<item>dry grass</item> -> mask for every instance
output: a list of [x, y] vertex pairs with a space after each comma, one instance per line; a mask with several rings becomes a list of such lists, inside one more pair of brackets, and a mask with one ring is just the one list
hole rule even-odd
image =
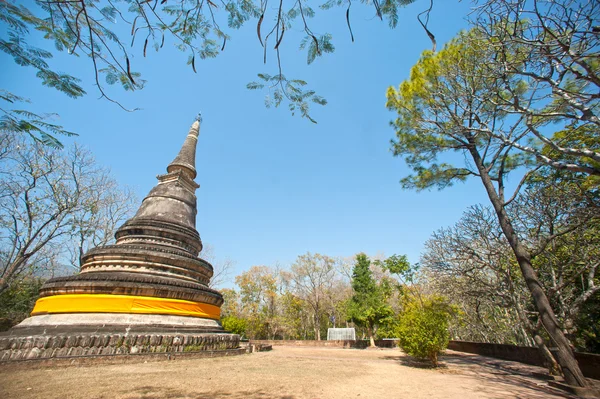
[[195, 359], [129, 364], [82, 366], [53, 366], [33, 368], [28, 364], [0, 366], [0, 398], [28, 398], [59, 399], [83, 398], [160, 399], [295, 399], [356, 398], [453, 398], [457, 399], [482, 398], [564, 398], [568, 396], [531, 377], [531, 371], [543, 371], [538, 368], [469, 355], [452, 354], [442, 358], [445, 367], [438, 369], [420, 367], [398, 349], [368, 350], [284, 347], [277, 346], [273, 351], [226, 358]]

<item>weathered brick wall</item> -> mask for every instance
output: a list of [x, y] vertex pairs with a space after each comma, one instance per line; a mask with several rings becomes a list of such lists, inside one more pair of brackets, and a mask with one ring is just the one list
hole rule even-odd
[[522, 363], [540, 366], [544, 365], [543, 359], [537, 348], [502, 344], [479, 343], [464, 341], [449, 341], [448, 349], [464, 352], [471, 353], [507, 360], [517, 361]]
[[582, 372], [586, 377], [595, 379], [600, 380], [600, 355], [596, 354], [584, 353], [580, 352], [576, 352], [575, 356], [580, 366]]

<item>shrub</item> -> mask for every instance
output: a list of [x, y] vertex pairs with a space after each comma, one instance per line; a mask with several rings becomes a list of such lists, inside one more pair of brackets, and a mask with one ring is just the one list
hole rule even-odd
[[11, 282], [10, 286], [0, 294], [0, 331], [4, 331], [19, 323], [23, 320], [28, 317], [34, 306], [39, 296], [39, 290], [43, 284], [44, 280], [37, 278], [25, 278]]
[[221, 319], [221, 323], [224, 329], [233, 333], [238, 334], [243, 337], [246, 333], [247, 325], [247, 320], [233, 316], [228, 316]]
[[406, 302], [404, 310], [400, 315], [399, 319], [398, 334], [400, 346], [407, 354], [422, 359], [429, 359], [436, 368], [438, 365], [438, 356], [442, 351], [446, 349], [449, 341], [449, 334], [448, 327], [450, 319], [457, 314], [456, 308], [448, 303], [444, 297], [438, 296], [432, 296], [430, 297], [409, 297]]

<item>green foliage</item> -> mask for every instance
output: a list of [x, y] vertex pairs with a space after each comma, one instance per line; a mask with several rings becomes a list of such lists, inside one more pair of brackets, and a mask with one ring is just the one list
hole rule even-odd
[[331, 34], [325, 34], [318, 38], [314, 36], [307, 36], [301, 41], [300, 48], [301, 50], [306, 48], [308, 49], [307, 62], [310, 65], [316, 58], [324, 53], [334, 53], [335, 48], [331, 42], [332, 38]]
[[222, 317], [221, 320], [222, 325], [225, 330], [239, 335], [243, 337], [245, 336], [248, 325], [247, 320], [233, 316]]
[[265, 96], [265, 105], [268, 109], [272, 106], [279, 107], [285, 98], [289, 101], [289, 108], [293, 115], [299, 111], [302, 117], [309, 119], [312, 123], [317, 123], [309, 114], [310, 102], [325, 106], [327, 102], [323, 97], [316, 95], [315, 90], [305, 90], [301, 88], [308, 84], [302, 80], [288, 80], [284, 75], [280, 74], [273, 76], [262, 73], [257, 75], [262, 82], [251, 82], [247, 84], [247, 88], [251, 90], [261, 89], [268, 87], [270, 93]]
[[397, 318], [391, 318], [390, 320], [383, 324], [378, 327], [376, 335], [377, 335], [377, 339], [381, 339], [390, 338], [390, 339], [398, 337], [398, 333], [399, 323]]
[[406, 255], [397, 255], [395, 254], [385, 259], [383, 262], [377, 261], [375, 262], [381, 266], [383, 270], [387, 271], [392, 274], [397, 276], [403, 284], [410, 283], [414, 283], [415, 275], [418, 269], [418, 265], [411, 265]]
[[[406, 6], [415, 2], [417, 0], [384, 0], [380, 3], [376, 1], [372, 2], [365, 0], [361, 0], [362, 3], [369, 5], [374, 5], [376, 16], [383, 20], [384, 18], [388, 19], [389, 28], [396, 28], [398, 21], [398, 12], [399, 8]], [[348, 10], [351, 4], [344, 0], [329, 0], [320, 6], [324, 10], [332, 8], [336, 6], [344, 6], [348, 3]]]
[[396, 140], [392, 141], [392, 148], [395, 156], [402, 156], [415, 173], [400, 180], [405, 188], [421, 190], [435, 187], [442, 189], [464, 181], [470, 176], [478, 176], [479, 172], [475, 166], [467, 162], [462, 166], [448, 162], [449, 159], [460, 159], [454, 153], [469, 157], [471, 151], [476, 150], [483, 152], [483, 162], [492, 176], [501, 167], [502, 173], [507, 173], [527, 163], [530, 158], [521, 153], [511, 153], [509, 149], [504, 151], [502, 140], [495, 140], [489, 126], [501, 126], [507, 114], [495, 104], [502, 88], [502, 82], [489, 71], [483, 61], [494, 57], [490, 44], [475, 31], [461, 33], [438, 52], [425, 51], [415, 66], [411, 69], [410, 78], [401, 83], [398, 88], [390, 87], [387, 92], [387, 107], [397, 112], [398, 117], [392, 124], [396, 129]]
[[598, 322], [600, 319], [600, 294], [597, 294], [583, 305], [577, 321], [577, 334], [574, 340], [574, 344], [579, 351], [597, 354], [600, 354], [600, 323]]
[[391, 287], [388, 281], [384, 280], [379, 284], [375, 281], [370, 267], [371, 263], [368, 257], [363, 253], [356, 255], [356, 262], [353, 271], [352, 285], [353, 295], [348, 304], [348, 315], [351, 320], [359, 326], [367, 327], [370, 338], [373, 338], [374, 329], [377, 325], [389, 323], [393, 317], [393, 311], [387, 301], [391, 294]]
[[39, 296], [39, 290], [43, 284], [44, 280], [36, 278], [28, 278], [15, 281], [5, 290], [0, 293], [0, 331], [6, 330], [19, 323], [23, 320], [28, 317], [34, 306]]
[[[600, 130], [597, 126], [589, 125], [578, 126], [576, 123], [571, 123], [563, 129], [557, 131], [552, 135], [553, 140], [560, 143], [561, 147], [574, 148], [585, 148], [596, 152], [600, 152]], [[574, 163], [578, 162], [592, 169], [600, 170], [600, 162], [589, 157], [576, 157], [565, 154], [549, 144], [544, 143], [541, 152], [543, 155], [564, 163]], [[597, 195], [600, 187], [600, 176], [596, 175], [587, 175], [580, 174], [576, 175], [567, 176], [567, 180], [578, 180], [582, 188], [591, 194], [594, 193]], [[565, 180], [565, 174], [558, 171], [553, 176], [557, 181], [561, 180]]]
[[400, 340], [400, 346], [406, 353], [412, 356], [423, 359], [429, 359], [436, 368], [438, 365], [438, 356], [442, 351], [446, 349], [449, 341], [449, 333], [448, 329], [451, 318], [457, 314], [457, 310], [454, 306], [450, 305], [444, 297], [438, 296], [425, 297], [417, 296], [408, 296], [405, 305], [404, 310], [400, 315], [397, 333]]
[[355, 295], [354, 297], [364, 296], [364, 297], [368, 296], [377, 289], [376, 283], [371, 272], [370, 267], [371, 262], [367, 256], [363, 253], [356, 255], [356, 262], [353, 270], [352, 285]]
[[[22, 134], [26, 134], [34, 140], [54, 148], [62, 148], [63, 146], [56, 136], [59, 135], [72, 136], [77, 134], [66, 130], [62, 126], [48, 122], [55, 114], [49, 114], [41, 115], [21, 109], [6, 109], [0, 105], [0, 133], [7, 135], [15, 133]], [[0, 89], [0, 103], [5, 102], [12, 104], [22, 102], [28, 103], [28, 100], [11, 93], [4, 90]]]
[[[310, 20], [317, 12], [304, 0], [273, 6], [254, 0], [227, 0], [218, 4], [212, 1], [198, 2], [183, 0], [168, 1], [106, 0], [72, 1], [54, 1], [36, 0], [17, 5], [7, 1], [0, 1], [0, 22], [4, 26], [5, 38], [0, 38], [0, 49], [10, 55], [19, 65], [36, 67], [43, 84], [57, 89], [72, 97], [79, 97], [85, 93], [76, 77], [51, 70], [46, 62], [56, 51], [89, 58], [95, 77], [95, 83], [102, 97], [121, 105], [107, 94], [104, 85], [120, 84], [127, 91], [143, 89], [145, 81], [133, 69], [134, 53], [139, 52], [146, 58], [148, 46], [159, 52], [167, 42], [187, 55], [187, 63], [196, 73], [198, 69], [197, 61], [216, 57], [227, 48], [232, 32], [250, 23], [256, 27], [257, 42], [261, 44], [265, 64], [272, 59], [276, 66], [279, 88], [262, 86], [269, 91], [267, 106], [277, 106], [288, 101], [290, 111], [314, 122], [309, 113], [311, 104], [325, 105], [326, 101], [312, 92], [302, 90], [291, 80], [283, 79], [280, 46], [290, 46], [292, 36], [285, 31], [294, 30], [304, 32], [304, 38], [299, 44], [300, 50], [306, 51], [308, 65], [320, 57], [335, 50], [332, 37], [329, 33], [316, 34], [312, 32]], [[396, 27], [400, 8], [415, 0], [387, 0], [379, 1], [360, 0], [364, 5], [374, 10], [381, 20], [388, 19], [390, 27]], [[345, 18], [351, 34], [350, 3], [339, 0], [330, 0], [322, 5], [323, 10], [334, 6], [347, 7]], [[46, 41], [53, 45], [50, 49], [29, 46], [32, 32], [40, 32]], [[260, 88], [253, 82], [246, 86], [251, 89]], [[125, 25], [125, 29], [116, 29], [116, 24]]]
[[[30, 66], [38, 70], [36, 76], [42, 80], [42, 84], [56, 89], [64, 93], [73, 98], [77, 98], [85, 94], [84, 89], [77, 84], [80, 80], [72, 76], [66, 74], [55, 72], [50, 69], [46, 59], [52, 58], [52, 53], [42, 49], [30, 46], [25, 41], [21, 35], [29, 32], [24, 26], [20, 26], [17, 31], [9, 31], [8, 36], [8, 40], [0, 39], [0, 50], [13, 57], [14, 61], [19, 65], [24, 66]], [[0, 14], [3, 7], [10, 7], [4, 3], [0, 3]]]

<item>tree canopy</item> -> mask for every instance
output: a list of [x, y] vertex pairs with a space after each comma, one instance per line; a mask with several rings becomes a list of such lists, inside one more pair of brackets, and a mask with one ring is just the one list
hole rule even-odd
[[[544, 327], [558, 348], [557, 357], [569, 383], [584, 387], [586, 383], [572, 355], [569, 342], [563, 333], [548, 298], [548, 292], [539, 280], [532, 262], [536, 252], [517, 234], [518, 221], [507, 209], [525, 183], [538, 171], [548, 167], [573, 173], [577, 176], [598, 176], [600, 171], [597, 167], [597, 138], [586, 141], [582, 129], [595, 137], [599, 133], [595, 123], [598, 104], [595, 60], [594, 56], [597, 36], [593, 31], [598, 18], [598, 2], [574, 2], [567, 0], [551, 3], [533, 2], [533, 9], [523, 2], [490, 1], [480, 10], [473, 29], [462, 33], [437, 53], [426, 51], [411, 71], [410, 77], [397, 88], [388, 88], [388, 107], [399, 115], [393, 124], [396, 130], [396, 139], [393, 143], [394, 154], [404, 158], [414, 173], [402, 180], [403, 186], [420, 190], [433, 187], [444, 188], [474, 176], [480, 180], [492, 205], [502, 232], [508, 243], [532, 298]], [[523, 177], [511, 194], [506, 193], [507, 175], [522, 172]], [[569, 129], [570, 146], [566, 147], [564, 128]], [[561, 133], [552, 130], [550, 123], [559, 124]], [[564, 24], [569, 28], [560, 30], [552, 28]], [[590, 190], [596, 190], [593, 184], [587, 184]]]
[[387, 303], [392, 291], [392, 287], [390, 281], [385, 278], [378, 282], [374, 278], [371, 269], [371, 262], [365, 253], [360, 253], [356, 257], [351, 284], [353, 293], [348, 305], [348, 315], [350, 319], [360, 326], [366, 327], [371, 346], [375, 346], [374, 339], [376, 325], [388, 323], [393, 315], [392, 307]]

